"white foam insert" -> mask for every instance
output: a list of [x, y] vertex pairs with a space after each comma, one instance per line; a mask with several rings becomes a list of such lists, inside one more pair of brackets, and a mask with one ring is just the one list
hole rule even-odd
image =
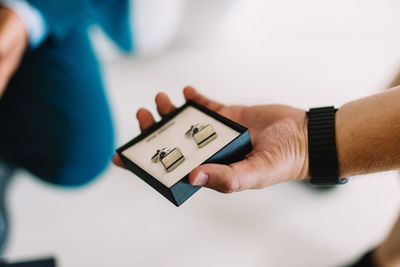
[[[122, 154], [166, 186], [170, 188], [181, 179], [189, 173], [193, 169], [205, 161], [230, 142], [240, 135], [240, 133], [203, 112], [191, 106], [188, 106], [162, 127], [148, 137], [133, 145], [129, 148], [123, 151]], [[166, 147], [172, 148], [178, 147], [185, 157], [185, 161], [174, 170], [168, 173], [160, 162], [156, 163], [152, 162], [151, 158], [157, 150]], [[202, 148], [199, 148], [193, 138], [185, 136], [185, 132], [195, 123], [207, 124], [211, 124], [216, 132], [218, 137]]]

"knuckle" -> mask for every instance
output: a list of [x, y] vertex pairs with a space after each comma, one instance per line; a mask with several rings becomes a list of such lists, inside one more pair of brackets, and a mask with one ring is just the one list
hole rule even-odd
[[223, 186], [223, 193], [231, 193], [239, 191], [240, 186], [239, 181], [236, 177], [234, 177], [230, 176], [225, 182]]

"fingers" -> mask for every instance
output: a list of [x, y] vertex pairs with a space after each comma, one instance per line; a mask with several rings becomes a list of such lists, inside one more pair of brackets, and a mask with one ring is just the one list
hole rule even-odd
[[266, 171], [261, 161], [259, 161], [255, 158], [249, 158], [230, 165], [210, 164], [205, 164], [195, 168], [189, 175], [189, 180], [192, 185], [207, 187], [223, 193], [230, 193], [253, 188], [259, 188], [262, 180], [265, 179]]
[[136, 116], [139, 122], [139, 124], [141, 131], [143, 131], [148, 128], [155, 123], [155, 121], [153, 115], [152, 116], [151, 112], [144, 108], [142, 108], [137, 111]]
[[165, 93], [161, 92], [162, 93], [158, 93], [155, 99], [155, 100], [157, 107], [158, 113], [163, 117], [167, 115], [171, 112], [175, 110], [176, 108], [171, 102], [169, 98]]
[[[186, 87], [184, 90], [184, 95], [186, 100], [192, 100], [214, 111], [217, 111], [223, 107], [223, 105], [217, 102], [211, 100], [207, 98], [196, 92], [196, 90], [191, 87]], [[157, 107], [158, 113], [163, 117], [167, 115], [176, 109], [176, 108], [172, 103], [169, 98], [165, 93], [162, 92], [157, 94], [155, 100]], [[154, 117], [152, 115], [147, 109], [142, 108], [137, 111], [137, 118], [139, 121], [140, 127], [142, 131], [146, 129], [155, 123]]]
[[224, 193], [231, 193], [239, 190], [240, 186], [239, 180], [232, 177], [232, 168], [226, 165], [212, 164], [206, 164], [200, 166], [196, 168], [190, 173], [189, 177], [189, 181], [192, 185], [197, 186], [206, 187]]
[[218, 102], [211, 100], [200, 94], [193, 88], [189, 86], [185, 88], [184, 89], [184, 95], [186, 100], [191, 100], [203, 106], [207, 107], [207, 108], [216, 112], [220, 109], [224, 107], [224, 105]]
[[112, 159], [113, 163], [117, 166], [123, 168], [125, 168], [125, 166], [122, 161], [119, 155], [118, 154], [114, 154], [114, 155]]
[[[162, 116], [165, 116], [177, 108], [171, 103], [171, 102], [168, 96], [164, 93], [160, 93], [156, 96], [155, 100], [159, 114]], [[150, 111], [144, 108], [140, 108], [137, 112], [136, 116], [139, 122], [140, 127], [141, 131], [143, 131], [148, 128], [155, 123], [154, 117], [153, 116]]]

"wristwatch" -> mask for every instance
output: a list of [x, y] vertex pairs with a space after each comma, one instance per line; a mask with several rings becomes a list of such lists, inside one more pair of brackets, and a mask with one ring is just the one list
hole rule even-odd
[[349, 179], [340, 177], [336, 144], [335, 125], [335, 115], [337, 110], [332, 106], [328, 107], [312, 108], [307, 112], [308, 120], [308, 142], [309, 168], [311, 177], [310, 182], [315, 185], [328, 185], [345, 184]]

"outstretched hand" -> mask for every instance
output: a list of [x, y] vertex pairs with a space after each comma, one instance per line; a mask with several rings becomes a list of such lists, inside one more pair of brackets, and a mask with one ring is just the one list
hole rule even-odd
[[[207, 187], [224, 193], [228, 193], [251, 189], [258, 189], [289, 180], [302, 179], [308, 177], [307, 118], [304, 110], [281, 105], [237, 106], [227, 106], [209, 99], [199, 93], [191, 87], [186, 87], [183, 92], [186, 100], [191, 100], [236, 122], [248, 128], [253, 147], [253, 151], [248, 154], [244, 160], [228, 165], [214, 164], [210, 163], [198, 166], [192, 170], [189, 176], [189, 180], [192, 185]], [[165, 93], [159, 93], [155, 100], [159, 115], [164, 116], [176, 109]], [[155, 123], [154, 116], [146, 109], [142, 108], [137, 111], [137, 117], [142, 131], [146, 129]], [[117, 166], [125, 167], [117, 153], [112, 160]]]

